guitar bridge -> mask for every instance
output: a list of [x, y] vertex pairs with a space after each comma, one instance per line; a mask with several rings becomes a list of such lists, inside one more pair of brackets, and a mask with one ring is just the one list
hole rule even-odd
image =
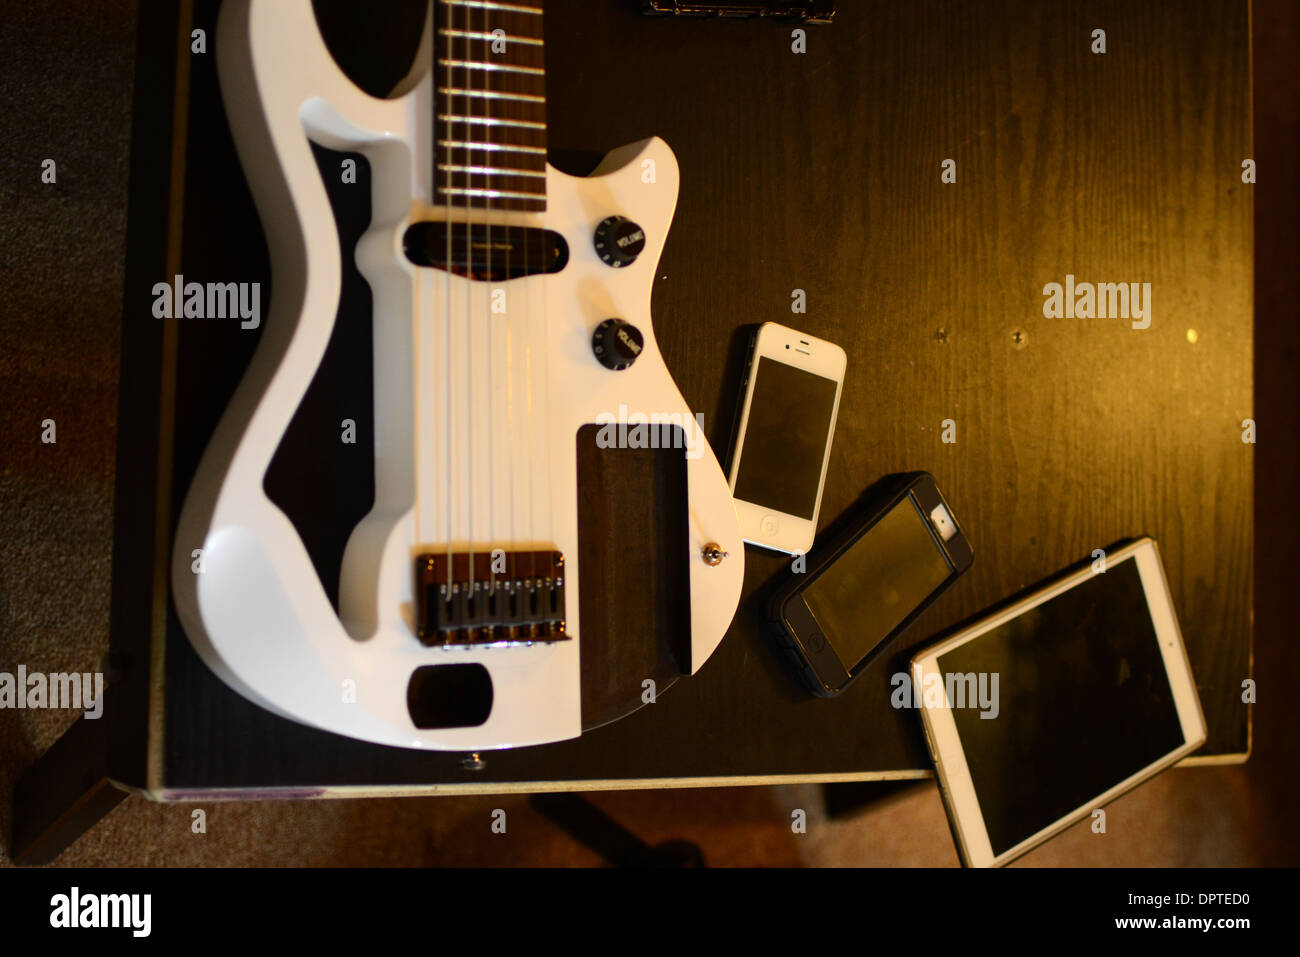
[[505, 646], [569, 640], [565, 627], [565, 583], [563, 554], [552, 550], [509, 552], [498, 550], [469, 553], [425, 553], [416, 557], [417, 634], [423, 645], [440, 647]]

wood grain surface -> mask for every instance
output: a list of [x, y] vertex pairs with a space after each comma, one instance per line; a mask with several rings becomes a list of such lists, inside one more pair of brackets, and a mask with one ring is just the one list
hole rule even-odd
[[[806, 696], [759, 634], [759, 596], [785, 569], [780, 557], [749, 551], [744, 599], [727, 638], [699, 675], [679, 681], [653, 705], [568, 743], [491, 754], [483, 771], [464, 770], [460, 757], [373, 747], [278, 720], [230, 692], [201, 665], [171, 615], [165, 637], [164, 725], [154, 785], [177, 792], [588, 781], [922, 772], [928, 766], [917, 715], [889, 707], [889, 678], [928, 637], [1116, 540], [1148, 533], [1159, 541], [1209, 725], [1208, 756], [1246, 752], [1250, 724], [1240, 685], [1250, 674], [1253, 450], [1240, 436], [1252, 409], [1252, 189], [1241, 182], [1241, 161], [1251, 155], [1248, 4], [1118, 3], [844, 4], [833, 26], [807, 29], [807, 53], [792, 54], [789, 24], [642, 19], [632, 2], [547, 5], [549, 140], [557, 163], [659, 134], [675, 149], [683, 189], [653, 296], [656, 337], [690, 405], [704, 412], [711, 442], [725, 456], [745, 336], [763, 320], [790, 324], [844, 345], [849, 363], [821, 518], [828, 525], [881, 475], [920, 468], [934, 473], [976, 547], [975, 567], [839, 700]], [[267, 281], [264, 247], [225, 125], [211, 57], [194, 57], [191, 66], [182, 266], [195, 280]], [[172, 495], [174, 513], [203, 446], [257, 340], [234, 324], [180, 323]], [[1120, 318], [1044, 318], [1044, 285], [1081, 281], [1151, 283], [1152, 324], [1143, 330]], [[122, 381], [146, 412], [159, 378], [157, 350], [125, 348], [159, 331], [129, 273]], [[631, 615], [621, 636], [642, 668], [659, 635], [653, 623]], [[122, 419], [122, 444], [146, 450], [156, 443], [157, 417]], [[133, 220], [132, 255], [146, 256], [166, 222]], [[323, 502], [356, 494], [327, 484], [359, 472], [316, 467]], [[139, 631], [113, 635], [117, 652], [148, 661]], [[216, 5], [200, 0], [195, 23], [210, 25]], [[1106, 30], [1107, 53], [1090, 53], [1094, 28]], [[794, 289], [806, 291], [807, 314], [790, 313]], [[955, 159], [957, 183], [941, 183], [941, 162]], [[943, 420], [955, 421], [956, 443], [940, 441]], [[135, 263], [137, 283], [164, 270]], [[147, 568], [115, 567], [114, 576], [149, 575]], [[165, 90], [155, 109], [171, 115]]]

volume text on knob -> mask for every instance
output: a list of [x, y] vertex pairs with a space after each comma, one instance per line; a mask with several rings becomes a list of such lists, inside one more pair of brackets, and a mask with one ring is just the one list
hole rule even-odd
[[594, 355], [608, 369], [618, 371], [628, 368], [634, 363], [644, 347], [644, 338], [636, 327], [622, 319], [610, 318], [599, 324], [593, 334], [592, 347]]
[[621, 216], [611, 216], [603, 219], [596, 229], [594, 239], [595, 250], [603, 262], [615, 268], [619, 268], [629, 265], [636, 260], [645, 247], [646, 239], [644, 230], [637, 224]]

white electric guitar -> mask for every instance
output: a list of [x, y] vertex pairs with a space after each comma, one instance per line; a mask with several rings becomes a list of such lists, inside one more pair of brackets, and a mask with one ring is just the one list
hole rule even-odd
[[[689, 497], [690, 672], [698, 671], [724, 635], [737, 607], [743, 576], [743, 547], [726, 479], [660, 355], [648, 314], [652, 282], [677, 201], [678, 167], [669, 146], [655, 137], [615, 151], [587, 178], [569, 177], [546, 164], [541, 0], [437, 0], [431, 5], [416, 66], [387, 100], [364, 94], [340, 71], [320, 35], [310, 0], [226, 0], [216, 38], [221, 87], [238, 152], [267, 235], [274, 287], [259, 347], [202, 459], [181, 514], [174, 546], [173, 591], [182, 625], [201, 657], [231, 688], [283, 717], [351, 737], [389, 745], [449, 750], [504, 748], [572, 738], [581, 733], [577, 433], [587, 423], [660, 421], [683, 425]], [[263, 492], [263, 477], [331, 339], [340, 290], [341, 262], [336, 224], [309, 142], [364, 154], [372, 165], [372, 223], [356, 248], [357, 263], [373, 292], [375, 503], [349, 539], [342, 562], [337, 613], [292, 522]]]

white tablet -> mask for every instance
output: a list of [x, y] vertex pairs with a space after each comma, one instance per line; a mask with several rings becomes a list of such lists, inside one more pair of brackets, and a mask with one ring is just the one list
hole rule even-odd
[[1155, 541], [1145, 537], [1062, 576], [918, 654], [912, 661], [913, 696], [919, 705], [947, 812], [964, 864], [1000, 867], [1197, 749], [1206, 740], [1204, 719]]

